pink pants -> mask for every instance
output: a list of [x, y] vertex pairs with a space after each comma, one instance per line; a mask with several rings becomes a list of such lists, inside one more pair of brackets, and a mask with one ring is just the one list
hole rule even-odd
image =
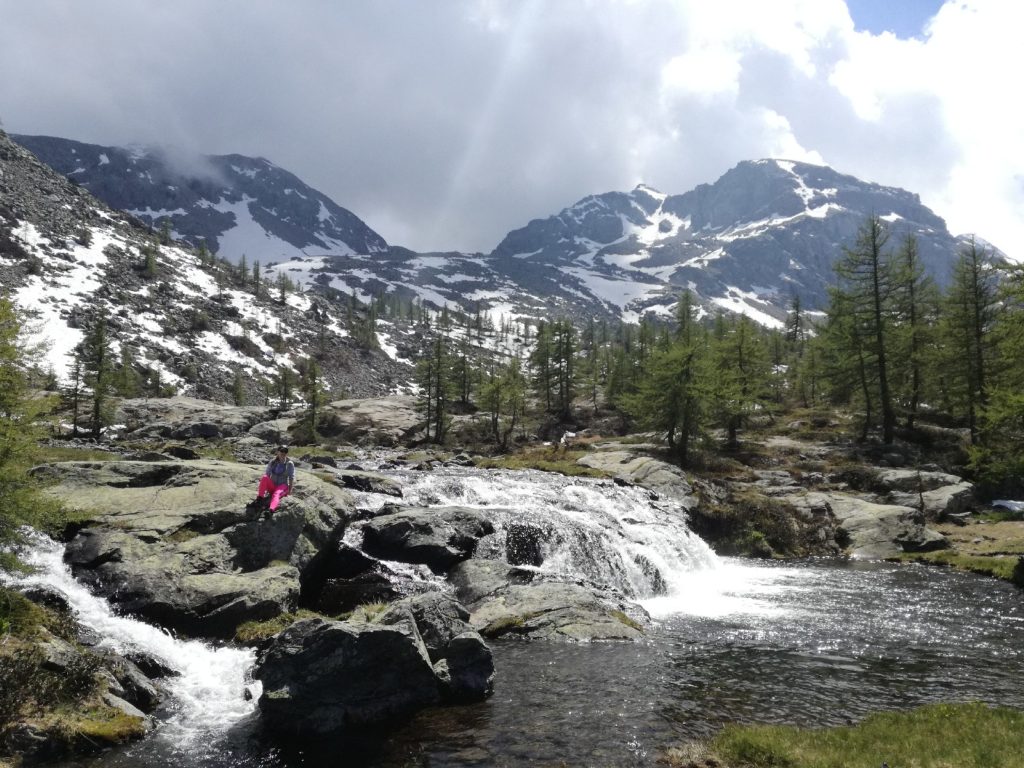
[[266, 493], [270, 495], [269, 509], [272, 511], [276, 510], [282, 497], [288, 495], [289, 491], [289, 487], [287, 484], [275, 485], [269, 476], [265, 475], [261, 479], [257, 495], [262, 498]]

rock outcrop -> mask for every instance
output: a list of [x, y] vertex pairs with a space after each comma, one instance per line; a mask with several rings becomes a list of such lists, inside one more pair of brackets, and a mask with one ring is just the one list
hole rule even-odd
[[35, 472], [53, 483], [49, 491], [67, 505], [91, 513], [93, 521], [69, 542], [66, 556], [78, 576], [130, 612], [192, 636], [227, 637], [243, 621], [268, 619], [296, 606], [304, 580], [317, 578], [321, 558], [339, 539], [353, 510], [346, 492], [307, 474], [300, 475], [296, 489], [272, 516], [262, 519], [260, 510], [250, 506], [262, 469], [222, 462], [202, 460], [191, 462], [72, 462], [39, 467]]
[[446, 701], [459, 702], [480, 700], [491, 692], [494, 670], [489, 648], [467, 622], [468, 612], [455, 601], [437, 592], [397, 602], [375, 620], [342, 622], [313, 619], [297, 622], [274, 638], [260, 655], [253, 675], [264, 683], [259, 705], [263, 721], [270, 730], [301, 736], [345, 735], [362, 727], [384, 723], [423, 707]]
[[849, 540], [848, 551], [851, 556], [861, 558], [880, 558], [891, 557], [903, 552], [919, 552], [945, 548], [949, 545], [943, 535], [925, 526], [921, 512], [911, 507], [874, 503], [848, 494], [808, 492], [803, 501], [808, 507], [823, 507], [829, 509], [835, 516]]
[[467, 507], [418, 507], [405, 509], [370, 520], [363, 527], [365, 551], [378, 557], [428, 565], [434, 572], [445, 572], [457, 563], [472, 556], [480, 539], [495, 530], [489, 514]]
[[470, 611], [469, 623], [485, 637], [514, 636], [522, 639], [585, 642], [605, 640], [637, 640], [643, 636], [642, 625], [625, 612], [627, 604], [602, 596], [595, 590], [579, 584], [541, 580], [532, 572], [495, 561], [471, 559], [457, 565], [448, 576], [458, 596]]
[[698, 503], [687, 480], [684, 472], [678, 467], [663, 461], [631, 451], [618, 450], [604, 451], [599, 450], [587, 454], [576, 461], [579, 465], [599, 470], [621, 481], [641, 486], [677, 503], [687, 510], [694, 508]]
[[349, 443], [388, 447], [398, 446], [411, 437], [420, 427], [422, 420], [416, 409], [415, 397], [395, 395], [381, 398], [338, 400], [330, 403], [322, 409], [320, 430], [323, 434]]

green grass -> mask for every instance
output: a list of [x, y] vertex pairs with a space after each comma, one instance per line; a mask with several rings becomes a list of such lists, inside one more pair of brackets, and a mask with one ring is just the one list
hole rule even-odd
[[477, 466], [483, 468], [518, 470], [531, 469], [557, 473], [569, 476], [575, 476], [603, 478], [610, 476], [599, 470], [576, 464], [577, 460], [590, 452], [583, 450], [563, 449], [554, 446], [528, 449], [512, 454], [478, 460]]
[[612, 610], [611, 615], [621, 623], [639, 632], [644, 633], [644, 626], [620, 610]]
[[300, 619], [323, 617], [322, 615], [312, 611], [301, 609], [293, 613], [285, 613], [271, 619], [263, 621], [251, 621], [240, 624], [236, 629], [234, 639], [238, 642], [244, 644], [254, 644], [270, 638], [284, 630]]
[[885, 763], [894, 768], [1024, 768], [1024, 712], [972, 703], [931, 705], [910, 712], [874, 714], [856, 726], [824, 729], [806, 729], [776, 726], [727, 726], [710, 743], [710, 753], [730, 768], [875, 768]]
[[904, 553], [899, 560], [952, 567], [957, 570], [1003, 579], [1024, 586], [1024, 568], [1017, 566], [1020, 558], [1016, 556], [999, 556], [969, 555], [947, 550], [922, 553]]
[[108, 461], [117, 460], [121, 458], [118, 454], [108, 451], [84, 447], [56, 446], [41, 445], [37, 454], [33, 457], [36, 463], [40, 464], [73, 461]]

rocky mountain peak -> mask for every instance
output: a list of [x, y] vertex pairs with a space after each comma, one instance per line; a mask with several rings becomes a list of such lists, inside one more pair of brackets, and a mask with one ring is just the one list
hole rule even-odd
[[265, 158], [238, 155], [196, 155], [165, 148], [125, 148], [100, 146], [53, 137], [18, 135], [15, 140], [44, 160], [50, 167], [72, 179], [112, 207], [129, 212], [151, 226], [158, 227], [166, 220], [176, 236], [196, 246], [203, 240], [211, 251], [236, 263], [245, 254], [250, 262], [257, 259], [268, 261], [307, 255], [384, 253], [388, 248], [386, 241], [352, 213]]

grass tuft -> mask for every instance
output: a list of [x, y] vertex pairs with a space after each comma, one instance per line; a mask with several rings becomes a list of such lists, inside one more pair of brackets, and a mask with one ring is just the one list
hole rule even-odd
[[299, 620], [309, 618], [324, 618], [321, 614], [300, 608], [297, 612], [281, 614], [271, 619], [262, 621], [250, 621], [240, 624], [236, 629], [234, 637], [235, 641], [247, 645], [259, 643], [272, 637], [283, 631]]
[[979, 703], [929, 705], [910, 712], [886, 712], [872, 715], [856, 726], [825, 729], [806, 729], [778, 726], [727, 726], [710, 743], [710, 752], [727, 765], [748, 768], [858, 768], [883, 765], [923, 768], [1021, 768], [1024, 764], [1024, 712], [1006, 708], [993, 708]]
[[1019, 564], [1021, 558], [1017, 556], [1003, 556], [969, 555], [947, 550], [919, 553], [904, 553], [899, 559], [905, 561], [951, 567], [957, 570], [1001, 579], [1015, 583], [1019, 586], [1024, 586], [1024, 579], [1020, 572], [1024, 570]]
[[483, 468], [518, 470], [531, 469], [557, 473], [570, 476], [606, 478], [610, 476], [600, 470], [576, 464], [577, 460], [588, 454], [587, 450], [566, 449], [559, 446], [546, 446], [526, 449], [520, 452], [489, 458], [482, 458], [477, 461], [477, 466]]

